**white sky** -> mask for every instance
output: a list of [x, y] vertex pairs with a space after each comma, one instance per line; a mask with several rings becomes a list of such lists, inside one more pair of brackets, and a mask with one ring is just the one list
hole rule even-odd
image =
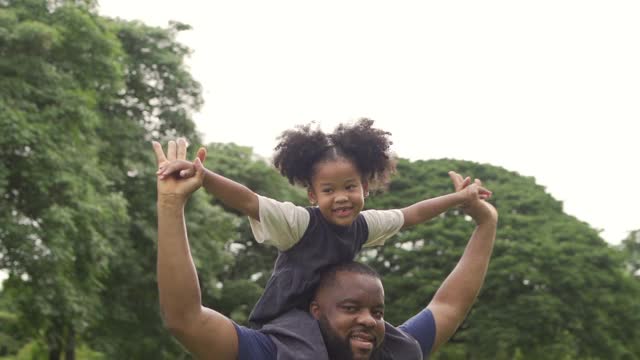
[[634, 1], [403, 1], [229, 1], [101, 0], [101, 14], [126, 19], [138, 19], [150, 25], [166, 26], [170, 19], [189, 24], [194, 28], [178, 38], [195, 51], [188, 62], [194, 77], [203, 85], [205, 106], [194, 118], [207, 142], [230, 142], [253, 147], [257, 153], [270, 157], [277, 136], [284, 130], [316, 119], [329, 132], [338, 123], [368, 116], [376, 121], [376, 125], [393, 133], [394, 149], [400, 157], [412, 159], [454, 158], [492, 164], [536, 178], [555, 198], [565, 203], [565, 211], [601, 230], [604, 238], [614, 244], [626, 237], [628, 231], [640, 228], [640, 163], [640, 131], [640, 2]]

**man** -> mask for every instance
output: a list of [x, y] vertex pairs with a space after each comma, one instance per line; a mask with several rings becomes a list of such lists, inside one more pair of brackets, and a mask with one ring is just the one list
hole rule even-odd
[[[222, 314], [202, 306], [197, 274], [190, 254], [184, 218], [184, 207], [189, 196], [202, 185], [203, 173], [202, 162], [204, 153], [194, 160], [196, 175], [186, 178], [169, 177], [158, 180], [158, 279], [161, 307], [166, 325], [178, 340], [198, 359], [276, 359], [278, 348], [278, 337], [286, 334], [268, 334], [268, 329], [257, 331], [238, 326]], [[381, 281], [375, 276], [344, 270], [334, 271], [333, 280], [330, 275], [321, 283], [309, 308], [309, 314], [317, 320], [328, 351], [335, 358], [369, 359], [373, 356], [395, 356], [404, 349], [386, 349], [383, 344], [384, 325], [383, 318], [384, 295]], [[497, 222], [497, 212], [488, 202], [478, 199], [467, 206], [464, 211], [473, 218], [477, 225], [458, 264], [443, 283], [426, 309], [401, 326], [393, 333], [413, 341], [408, 351], [427, 356], [435, 351], [450, 338], [463, 320], [474, 301], [484, 281], [494, 242]], [[166, 158], [160, 144], [153, 143], [159, 167], [168, 161], [186, 158], [186, 147], [184, 143], [169, 142]], [[454, 186], [458, 192], [470, 183], [457, 174], [453, 174]]]
[[[349, 262], [332, 266], [324, 270], [321, 279], [306, 315], [316, 320], [326, 348], [327, 354], [321, 357], [335, 360], [370, 359], [401, 359], [405, 360], [422, 359], [424, 353], [428, 355], [434, 341], [435, 325], [433, 315], [427, 308], [398, 328], [388, 325], [385, 330], [384, 313], [384, 290], [378, 273], [368, 266], [357, 262]], [[288, 352], [287, 358], [295, 358], [295, 349], [289, 349], [280, 342], [281, 337], [296, 337], [297, 341], [286, 344], [299, 344], [305, 340], [296, 335], [310, 332], [294, 327], [283, 331], [281, 326], [275, 326], [276, 332], [269, 328], [270, 324], [258, 331], [237, 327], [239, 343], [239, 359], [253, 359], [274, 358], [272, 353]], [[285, 316], [293, 316], [299, 320], [300, 316], [287, 313]], [[265, 345], [267, 352], [255, 343]], [[394, 341], [389, 342], [387, 337], [395, 337]]]

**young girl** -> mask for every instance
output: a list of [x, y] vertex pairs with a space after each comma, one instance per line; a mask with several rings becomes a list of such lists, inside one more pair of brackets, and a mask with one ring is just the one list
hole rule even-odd
[[[248, 215], [253, 233], [258, 242], [275, 246], [279, 252], [272, 275], [250, 316], [250, 321], [269, 333], [277, 335], [278, 359], [326, 359], [331, 355], [326, 352], [323, 339], [316, 322], [308, 313], [309, 302], [324, 267], [353, 260], [362, 248], [382, 245], [402, 228], [425, 222], [452, 207], [462, 205], [479, 197], [485, 199], [490, 196], [490, 192], [466, 178], [462, 191], [419, 202], [402, 209], [388, 210], [363, 210], [365, 200], [371, 189], [385, 186], [395, 169], [395, 161], [390, 151], [390, 133], [374, 128], [372, 119], [361, 119], [355, 123], [339, 125], [333, 133], [326, 134], [317, 128], [307, 125], [283, 132], [275, 149], [273, 164], [290, 183], [305, 186], [312, 206], [302, 207], [258, 195], [244, 186], [206, 169], [202, 186], [227, 205]], [[195, 173], [193, 164], [185, 161], [175, 160], [157, 171], [161, 178], [179, 172], [180, 176], [187, 177]], [[403, 348], [409, 340], [391, 326], [386, 326], [385, 347]], [[197, 155], [201, 160], [206, 156], [202, 147]], [[382, 321], [382, 314], [376, 314], [376, 321]], [[178, 146], [185, 147], [184, 139], [180, 139]]]

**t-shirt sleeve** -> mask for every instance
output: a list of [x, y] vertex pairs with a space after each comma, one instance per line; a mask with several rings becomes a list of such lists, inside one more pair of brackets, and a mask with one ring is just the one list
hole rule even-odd
[[257, 330], [247, 328], [234, 323], [238, 338], [238, 360], [276, 360], [277, 348], [269, 336]]
[[285, 251], [295, 245], [300, 239], [306, 230], [309, 223], [309, 212], [303, 207], [297, 206], [290, 202], [282, 202], [258, 195], [259, 203], [259, 221], [249, 217], [251, 228], [254, 236], [257, 242], [274, 246], [281, 251]]
[[367, 210], [362, 212], [362, 214], [366, 220], [369, 233], [368, 239], [362, 247], [370, 247], [383, 245], [387, 239], [393, 236], [401, 229], [404, 224], [404, 217], [400, 209], [394, 209], [392, 210]]
[[435, 320], [432, 313], [429, 309], [424, 309], [419, 313], [412, 317], [398, 328], [415, 338], [420, 345], [424, 358], [427, 358], [431, 351], [435, 340], [436, 331]]

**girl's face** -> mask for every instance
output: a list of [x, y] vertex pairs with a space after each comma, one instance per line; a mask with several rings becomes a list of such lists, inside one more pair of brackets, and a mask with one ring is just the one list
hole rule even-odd
[[362, 176], [351, 161], [343, 158], [339, 158], [320, 162], [314, 166], [314, 174], [311, 180], [311, 186], [308, 192], [308, 197], [312, 204], [317, 204], [324, 218], [331, 223], [341, 226], [346, 226], [351, 225], [363, 208], [364, 204], [364, 199], [368, 192], [368, 184], [362, 181]]

